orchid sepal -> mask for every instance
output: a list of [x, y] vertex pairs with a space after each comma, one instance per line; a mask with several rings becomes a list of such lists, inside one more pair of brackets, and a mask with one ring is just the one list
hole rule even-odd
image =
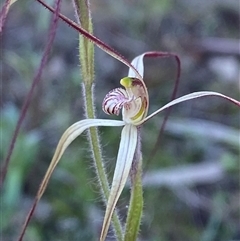
[[115, 208], [120, 195], [126, 183], [132, 164], [137, 144], [138, 132], [136, 126], [130, 124], [126, 124], [123, 129], [121, 135], [121, 139], [118, 153], [117, 160], [111, 187], [109, 198], [107, 204], [105, 215], [101, 232], [100, 241], [104, 241], [107, 235], [111, 220], [112, 215]]
[[50, 178], [54, 170], [68, 146], [79, 136], [87, 129], [91, 127], [102, 126], [122, 126], [126, 124], [122, 121], [115, 120], [99, 119], [86, 119], [79, 121], [70, 126], [64, 133], [60, 139], [53, 157], [48, 168], [46, 173], [39, 188], [34, 204], [32, 207], [30, 212], [29, 212], [27, 217], [25, 223], [28, 223], [30, 219], [31, 214], [34, 210], [38, 202], [42, 196], [46, 188]]
[[40, 187], [40, 189], [37, 196], [41, 197], [46, 188], [48, 182], [52, 173], [68, 146], [79, 136], [87, 129], [91, 127], [102, 126], [123, 126], [125, 123], [122, 121], [115, 120], [99, 119], [86, 119], [79, 121], [70, 126], [64, 133], [60, 139], [55, 152], [48, 169], [46, 173], [42, 183]]
[[164, 110], [171, 107], [175, 105], [186, 101], [195, 99], [208, 96], [213, 96], [220, 97], [231, 102], [236, 105], [240, 107], [240, 101], [238, 101], [230, 97], [220, 93], [211, 91], [201, 91], [197, 92], [194, 92], [180, 97], [171, 101], [148, 116], [139, 123], [139, 125], [143, 124], [144, 123], [150, 119]]

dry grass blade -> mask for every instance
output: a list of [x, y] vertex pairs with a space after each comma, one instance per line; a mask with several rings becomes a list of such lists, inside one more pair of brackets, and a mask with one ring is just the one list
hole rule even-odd
[[15, 0], [6, 0], [0, 13], [0, 33], [1, 35], [4, 26], [7, 15], [9, 11], [11, 5], [15, 2], [17, 1]]

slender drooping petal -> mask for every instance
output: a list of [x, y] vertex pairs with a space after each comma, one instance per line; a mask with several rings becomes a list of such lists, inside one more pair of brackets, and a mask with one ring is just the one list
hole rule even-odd
[[47, 171], [44, 177], [40, 186], [34, 202], [26, 218], [25, 222], [23, 226], [24, 227], [22, 231], [21, 236], [22, 237], [29, 222], [32, 214], [33, 213], [38, 202], [42, 196], [46, 188], [50, 178], [55, 168], [66, 149], [78, 136], [82, 134], [82, 132], [91, 127], [98, 126], [122, 126], [126, 124], [122, 121], [113, 120], [95, 119], [86, 119], [75, 123], [66, 130], [62, 136], [58, 144], [55, 152]]
[[39, 190], [38, 195], [39, 199], [42, 195], [46, 187], [50, 177], [52, 173], [66, 149], [71, 143], [87, 129], [91, 127], [98, 126], [123, 126], [125, 123], [122, 121], [113, 120], [97, 119], [86, 119], [77, 122], [71, 126], [65, 131], [60, 140], [58, 144], [55, 152], [48, 169], [43, 180]]
[[195, 92], [185, 95], [174, 100], [170, 102], [154, 112], [150, 115], [144, 119], [142, 120], [140, 124], [142, 124], [162, 111], [170, 107], [183, 102], [194, 99], [209, 96], [215, 96], [220, 97], [231, 102], [240, 107], [240, 102], [230, 97], [217, 92], [207, 91], [201, 91], [199, 92]]
[[132, 163], [137, 143], [137, 127], [130, 124], [124, 126], [122, 131], [121, 138], [118, 155], [111, 188], [109, 198], [107, 204], [102, 230], [101, 234], [100, 241], [104, 241], [106, 237], [110, 224], [112, 215], [120, 195], [124, 187], [128, 177]]

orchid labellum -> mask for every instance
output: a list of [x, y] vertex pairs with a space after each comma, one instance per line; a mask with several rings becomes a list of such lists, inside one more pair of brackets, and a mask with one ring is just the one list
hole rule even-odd
[[126, 77], [120, 80], [121, 85], [125, 87], [125, 89], [121, 88], [117, 88], [109, 92], [104, 99], [103, 102], [102, 108], [105, 113], [119, 115], [119, 109], [123, 108], [122, 109], [122, 117], [124, 122], [131, 124], [136, 125], [146, 116], [149, 102], [147, 90], [145, 86], [142, 81], [136, 78]]

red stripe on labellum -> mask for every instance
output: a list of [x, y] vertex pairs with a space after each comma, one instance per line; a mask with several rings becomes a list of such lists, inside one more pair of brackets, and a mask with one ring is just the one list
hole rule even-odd
[[102, 106], [103, 111], [107, 114], [112, 114], [119, 115], [119, 110], [123, 107], [124, 103], [128, 102], [129, 100], [127, 96], [127, 92], [124, 89], [120, 88], [115, 88], [107, 94], [103, 101]]

